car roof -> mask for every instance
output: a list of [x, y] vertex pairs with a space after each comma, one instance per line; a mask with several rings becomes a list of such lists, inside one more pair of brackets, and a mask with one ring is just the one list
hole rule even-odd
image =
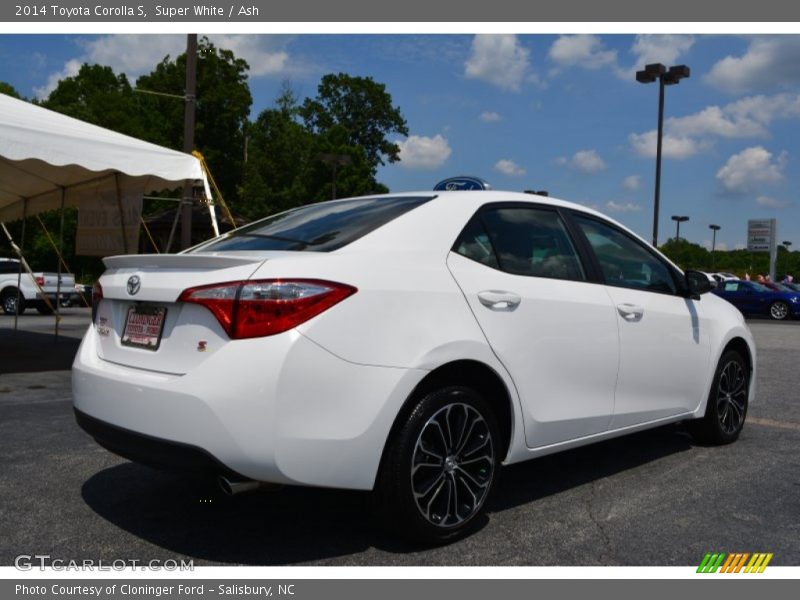
[[433, 196], [444, 201], [473, 202], [477, 204], [483, 204], [489, 202], [502, 202], [506, 201], [517, 202], [525, 202], [548, 205], [578, 210], [608, 218], [607, 216], [586, 205], [565, 200], [550, 196], [544, 196], [536, 194], [502, 190], [437, 191], [429, 190], [381, 194], [380, 196], [392, 197], [405, 196], [412, 197]]

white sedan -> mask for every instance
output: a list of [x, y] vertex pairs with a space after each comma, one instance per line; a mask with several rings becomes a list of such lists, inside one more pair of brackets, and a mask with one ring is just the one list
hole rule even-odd
[[446, 191], [383, 195], [312, 204], [255, 222], [177, 255], [136, 255], [105, 258], [107, 269], [95, 287], [93, 324], [84, 338], [73, 367], [74, 406], [78, 423], [104, 447], [133, 460], [160, 467], [202, 469], [219, 475], [224, 487], [234, 492], [266, 482], [375, 491], [379, 511], [403, 534], [434, 542], [453, 540], [477, 526], [501, 466], [671, 422], [687, 421], [691, 432], [708, 443], [729, 443], [739, 437], [754, 390], [756, 360], [753, 339], [738, 309], [708, 292], [713, 287], [704, 273], [682, 272], [655, 249], [621, 225], [586, 207], [550, 198], [500, 191]]

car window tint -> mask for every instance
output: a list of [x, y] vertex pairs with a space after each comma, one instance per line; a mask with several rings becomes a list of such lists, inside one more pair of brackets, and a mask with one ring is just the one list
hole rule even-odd
[[499, 269], [497, 258], [492, 244], [480, 218], [476, 217], [470, 221], [460, 237], [456, 247], [455, 252], [477, 262], [496, 269]]
[[207, 252], [253, 250], [277, 250], [326, 252], [341, 248], [413, 209], [429, 201], [436, 196], [414, 197], [405, 196], [360, 198], [307, 205], [260, 220], [240, 228], [193, 249], [192, 252]]
[[739, 286], [737, 282], [726, 282], [724, 285], [724, 291], [729, 292], [735, 292], [737, 291]]
[[19, 269], [18, 263], [13, 261], [0, 261], [0, 273], [7, 274], [18, 273]]
[[581, 263], [558, 213], [554, 211], [527, 207], [491, 209], [481, 212], [481, 218], [491, 240], [499, 268], [508, 273], [519, 275], [584, 281], [585, 276]]
[[576, 215], [575, 218], [595, 252], [607, 285], [637, 289], [661, 293], [674, 294], [678, 291], [668, 267], [651, 253], [645, 246], [615, 228], [595, 220]]

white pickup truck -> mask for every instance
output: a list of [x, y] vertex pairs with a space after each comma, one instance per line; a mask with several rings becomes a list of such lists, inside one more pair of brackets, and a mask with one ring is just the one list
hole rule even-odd
[[[0, 305], [5, 314], [21, 314], [29, 307], [33, 307], [43, 314], [48, 314], [53, 311], [44, 300], [39, 288], [44, 292], [50, 302], [51, 306], [55, 307], [58, 290], [58, 273], [33, 272], [33, 277], [23, 269], [21, 279], [18, 280], [19, 268], [19, 260], [7, 258], [0, 258]], [[61, 275], [60, 302], [68, 299], [75, 289], [74, 275], [65, 273]], [[19, 281], [19, 295], [17, 294]]]

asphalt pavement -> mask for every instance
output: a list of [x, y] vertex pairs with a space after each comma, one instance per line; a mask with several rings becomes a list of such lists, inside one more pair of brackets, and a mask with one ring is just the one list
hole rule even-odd
[[669, 426], [504, 468], [483, 527], [471, 537], [442, 548], [414, 547], [382, 531], [370, 516], [370, 494], [305, 488], [259, 491], [230, 498], [222, 494], [213, 481], [159, 472], [124, 460], [104, 451], [75, 425], [71, 405], [69, 364], [90, 319], [88, 309], [65, 309], [58, 341], [52, 336], [54, 319], [36, 314], [21, 316], [17, 334], [12, 331], [13, 317], [0, 317], [0, 565], [10, 565], [19, 554], [47, 554], [56, 560], [193, 559], [195, 564], [323, 565], [697, 565], [706, 552], [774, 552], [773, 565], [800, 565], [800, 322], [750, 321], [758, 345], [758, 392], [739, 442], [725, 447], [698, 447], [679, 426]]

